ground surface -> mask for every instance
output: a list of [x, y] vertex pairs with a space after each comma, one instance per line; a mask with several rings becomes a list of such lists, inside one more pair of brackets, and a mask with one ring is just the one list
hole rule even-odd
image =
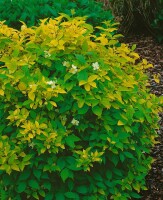
[[[154, 65], [154, 68], [149, 69], [147, 73], [149, 73], [150, 80], [151, 86], [151, 92], [157, 95], [158, 96], [163, 95], [163, 45], [157, 43], [152, 37], [142, 36], [133, 36], [131, 37], [125, 37], [125, 39], [123, 39], [123, 42], [127, 43], [131, 44], [129, 45], [135, 44], [137, 45], [136, 52], [138, 52], [141, 57], [141, 58], [145, 58], [151, 63]], [[157, 160], [153, 163], [152, 168], [147, 177], [146, 176], [146, 181], [148, 189], [147, 191], [143, 191], [141, 200], [163, 200], [163, 113], [160, 113], [161, 120], [160, 121], [160, 130], [158, 131], [159, 137], [158, 139], [160, 143], [156, 145], [153, 149], [151, 153], [151, 156]], [[153, 78], [153, 74], [160, 74], [160, 83], [156, 83]]]

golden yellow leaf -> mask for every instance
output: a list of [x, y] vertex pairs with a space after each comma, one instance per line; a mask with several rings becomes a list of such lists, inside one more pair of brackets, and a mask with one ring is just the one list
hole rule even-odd
[[89, 83], [92, 87], [96, 88], [97, 87], [95, 82], [91, 82]]
[[102, 37], [101, 40], [100, 40], [102, 45], [107, 45], [108, 43], [108, 39], [104, 37]]
[[57, 107], [57, 104], [55, 102], [51, 101], [49, 102], [55, 107]]
[[23, 83], [19, 83], [18, 88], [20, 89], [18, 90], [24, 91], [22, 90], [26, 90], [26, 85]]
[[34, 135], [30, 133], [28, 136], [30, 137], [28, 138], [33, 138], [34, 136]]
[[27, 155], [23, 152], [22, 151], [19, 155], [19, 156], [24, 157]]
[[124, 125], [124, 123], [123, 122], [119, 120], [117, 125], [120, 126]]
[[65, 94], [66, 92], [64, 89], [60, 88], [58, 89], [58, 93], [60, 93]]
[[84, 85], [86, 91], [90, 91], [90, 85], [88, 83]]
[[97, 79], [98, 75], [92, 75], [88, 78], [88, 82], [92, 82]]
[[80, 99], [78, 102], [78, 107], [81, 108], [83, 107], [85, 100], [84, 99]]
[[36, 120], [35, 122], [36, 128], [39, 128], [39, 124]]
[[104, 76], [104, 78], [110, 81], [111, 80], [109, 76]]
[[58, 49], [63, 50], [65, 49], [63, 45], [64, 45], [65, 41], [64, 43], [64, 40], [59, 40], [59, 42]]
[[87, 82], [83, 80], [82, 79], [79, 83], [79, 86], [86, 84]]
[[35, 94], [33, 92], [29, 92], [28, 94], [29, 100], [30, 98], [33, 102], [35, 98]]
[[147, 103], [147, 107], [150, 108], [152, 107], [152, 104], [149, 100]]
[[141, 104], [143, 104], [147, 101], [143, 99], [141, 99], [137, 101]]
[[11, 169], [15, 170], [16, 171], [20, 171], [19, 167], [15, 164], [13, 165], [11, 165]]
[[160, 83], [160, 74], [154, 74], [153, 79], [154, 77], [154, 81], [157, 83]]
[[0, 90], [0, 95], [3, 96], [4, 96], [4, 92], [1, 88]]
[[144, 65], [147, 65], [147, 61], [148, 60], [144, 59], [142, 60]]
[[57, 46], [58, 45], [58, 41], [55, 39], [50, 42], [50, 46]]
[[133, 51], [130, 55], [134, 56], [136, 59], [140, 58], [139, 54], [134, 52]]

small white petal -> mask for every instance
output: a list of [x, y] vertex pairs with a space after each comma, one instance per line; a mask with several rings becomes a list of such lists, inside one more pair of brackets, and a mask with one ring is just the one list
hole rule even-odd
[[52, 85], [53, 83], [53, 81], [47, 81], [48, 86], [49, 85]]
[[98, 70], [99, 68], [99, 63], [97, 62], [93, 63], [92, 64], [93, 70]]
[[73, 65], [72, 66], [73, 69], [77, 69], [77, 66]]
[[64, 67], [65, 65], [67, 67], [69, 64], [69, 62], [65, 61], [62, 63]]
[[73, 118], [73, 120], [71, 122], [72, 124], [78, 126], [79, 125], [79, 121]]
[[53, 84], [51, 86], [52, 89], [56, 88], [56, 86], [57, 85]]
[[48, 51], [44, 51], [45, 56], [44, 54], [45, 58], [47, 58], [51, 56], [51, 55]]

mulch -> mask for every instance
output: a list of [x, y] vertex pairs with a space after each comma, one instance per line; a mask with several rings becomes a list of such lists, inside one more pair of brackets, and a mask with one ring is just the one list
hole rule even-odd
[[[159, 44], [155, 39], [150, 36], [144, 36], [140, 35], [142, 36], [133, 36], [127, 37], [126, 35], [122, 41], [123, 42], [127, 43], [131, 46], [136, 43], [137, 47], [135, 51], [139, 54], [142, 59], [147, 59], [148, 62], [153, 64], [154, 68], [150, 68], [147, 72], [149, 76], [150, 87], [151, 93], [155, 94], [155, 95], [159, 96], [163, 95], [163, 45]], [[146, 182], [148, 190], [146, 191], [142, 191], [141, 193], [142, 197], [141, 200], [163, 200], [163, 113], [160, 113], [160, 128], [158, 131], [159, 138], [158, 139], [159, 143], [152, 149], [151, 154], [151, 155], [155, 160], [149, 173], [146, 178]], [[155, 74], [160, 74], [160, 82], [158, 83], [155, 82], [153, 76]]]

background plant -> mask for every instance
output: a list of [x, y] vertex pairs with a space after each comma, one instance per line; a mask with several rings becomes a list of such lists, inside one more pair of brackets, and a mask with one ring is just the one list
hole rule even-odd
[[157, 3], [157, 8], [155, 12], [155, 19], [152, 21], [151, 26], [155, 31], [156, 35], [158, 39], [158, 41], [162, 42], [163, 40], [163, 2], [162, 0], [158, 0]]
[[122, 200], [141, 197], [137, 193], [145, 189], [145, 177], [149, 170], [152, 158], [148, 156], [151, 147], [156, 143], [155, 139], [158, 120], [159, 104], [159, 98], [147, 91], [148, 77], [143, 72], [146, 68], [153, 67], [144, 60], [138, 63], [139, 55], [134, 52], [134, 46], [130, 50], [126, 44], [117, 45], [118, 35], [111, 35], [115, 31], [114, 24], [105, 21], [105, 27], [95, 27], [102, 31], [98, 37], [93, 34], [93, 27], [85, 22], [85, 17], [71, 18], [67, 15], [63, 14], [55, 19], [43, 20], [39, 26], [28, 28], [24, 23], [20, 31], [8, 27], [1, 21], [0, 26], [0, 133], [0, 166], [1, 194], [4, 198], [13, 200], [30, 199], [60, 200], [64, 199], [97, 200], [107, 199]]
[[149, 32], [152, 34], [161, 42], [163, 33], [162, 24], [163, 19], [162, 15], [163, 9], [163, 1], [161, 0], [151, 1], [153, 0], [147, 0], [143, 1], [137, 0], [128, 0], [130, 1], [124, 0], [117, 0], [119, 1], [114, 0], [110, 0], [109, 2], [108, 0], [109, 7], [113, 12], [114, 16], [120, 21], [121, 21], [121, 30], [125, 33], [131, 32], [134, 33], [145, 33]]
[[1, 21], [6, 20], [6, 24], [17, 29], [20, 29], [21, 24], [20, 20], [24, 22], [29, 26], [32, 26], [38, 24], [40, 18], [41, 19], [47, 18], [49, 17], [53, 18], [58, 16], [59, 13], [63, 13], [63, 12], [71, 16], [73, 15], [80, 16], [85, 16], [85, 14], [88, 18], [87, 21], [95, 26], [105, 20], [109, 20], [113, 19], [113, 17], [110, 10], [104, 10], [103, 8], [103, 4], [99, 2], [92, 0], [38, 0], [34, 0], [36, 1], [31, 0], [27, 1], [23, 0], [1, 0], [0, 3], [0, 19]]

